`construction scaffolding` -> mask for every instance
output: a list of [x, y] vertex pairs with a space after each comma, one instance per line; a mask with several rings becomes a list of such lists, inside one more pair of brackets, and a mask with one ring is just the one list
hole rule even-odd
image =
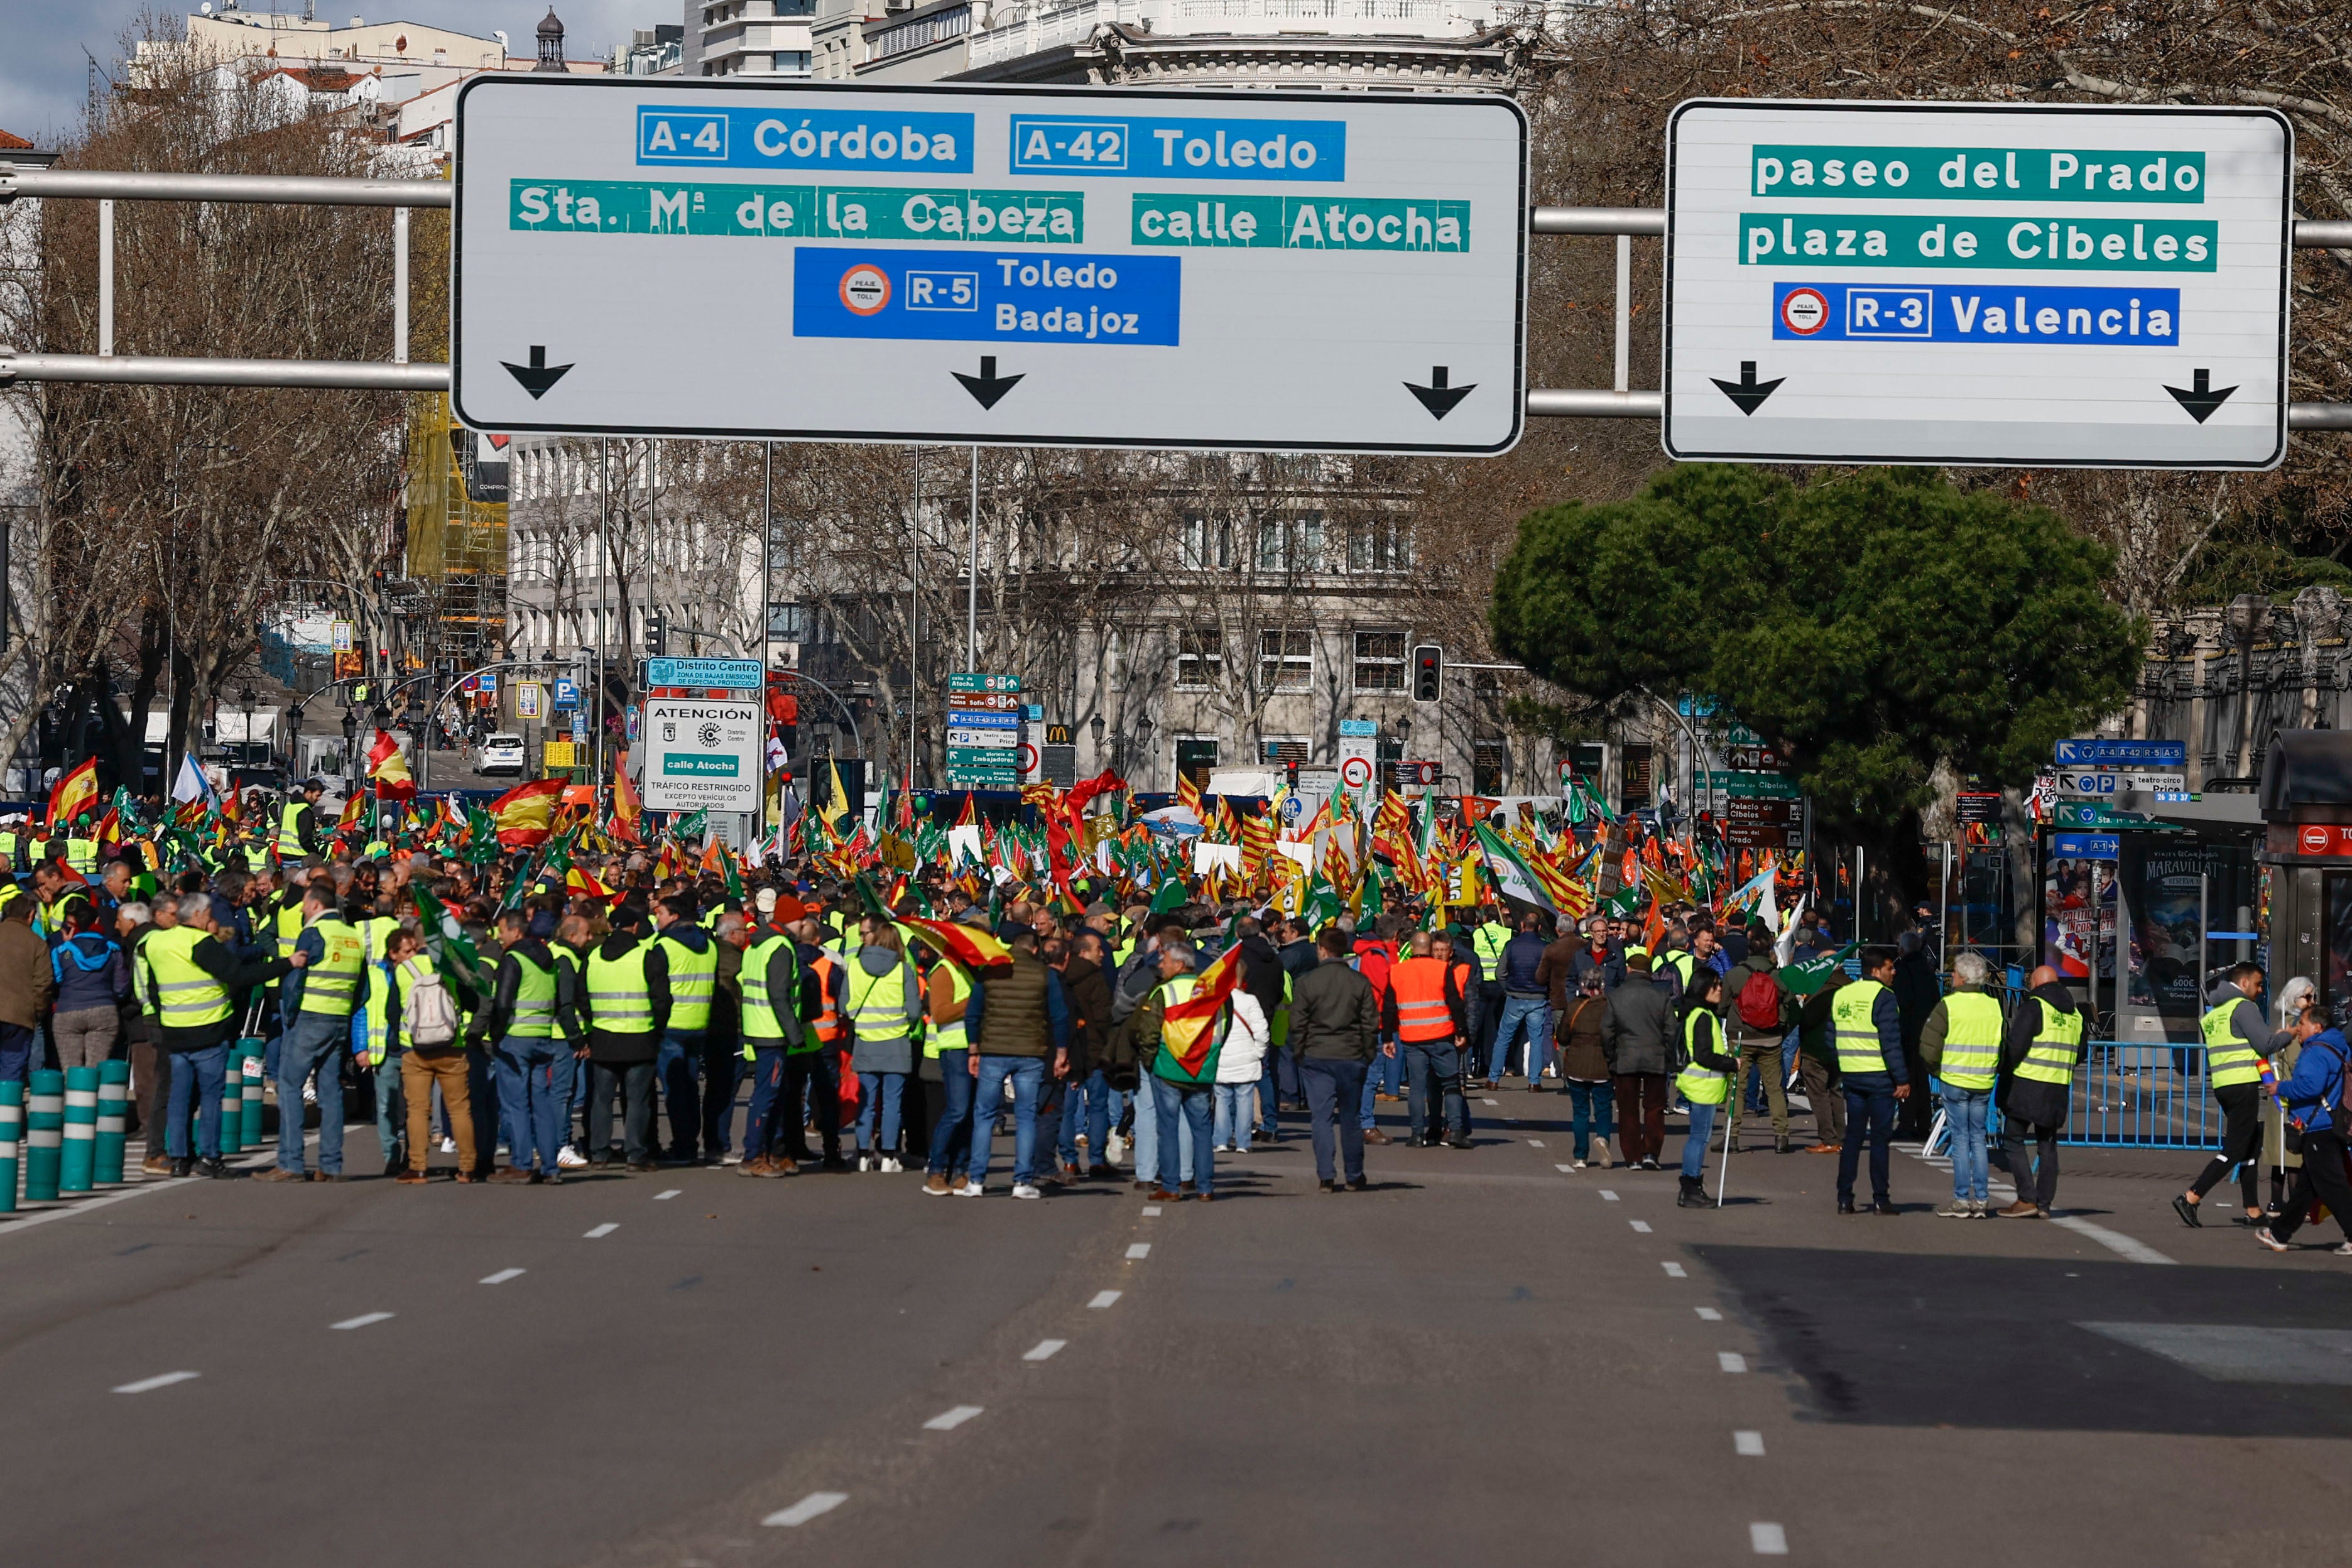
[[446, 392], [411, 399], [406, 461], [404, 574], [419, 593], [409, 628], [410, 646], [426, 657], [454, 656], [479, 661], [504, 645], [506, 627], [508, 516], [505, 455], [488, 460], [477, 434], [454, 422]]

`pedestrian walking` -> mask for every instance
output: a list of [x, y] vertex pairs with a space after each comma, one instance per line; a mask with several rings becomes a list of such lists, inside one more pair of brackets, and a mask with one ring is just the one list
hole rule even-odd
[[1873, 1199], [1868, 1212], [1892, 1217], [1897, 1211], [1890, 1194], [1890, 1149], [1897, 1107], [1911, 1090], [1902, 1046], [1898, 1006], [1891, 986], [1897, 954], [1891, 948], [1871, 945], [1861, 952], [1862, 979], [1839, 989], [1831, 1004], [1831, 1023], [1847, 1118], [1846, 1134], [1840, 1152], [1836, 1192], [1838, 1214], [1857, 1214], [1854, 1192], [1861, 1155], [1867, 1144]]
[[1609, 1004], [1601, 972], [1596, 967], [1584, 973], [1576, 994], [1560, 1012], [1557, 1036], [1562, 1090], [1570, 1100], [1572, 1163], [1580, 1170], [1591, 1164], [1605, 1170], [1611, 1167], [1609, 1141], [1613, 1131], [1612, 1118], [1614, 1092], [1602, 1036]]
[[1602, 1025], [1602, 1047], [1612, 1082], [1622, 1151], [1626, 1165], [1658, 1171], [1664, 1141], [1664, 1122], [1675, 1022], [1672, 1001], [1651, 980], [1649, 953], [1630, 952], [1624, 961], [1628, 982], [1609, 993]]
[[[1685, 1061], [1675, 1082], [1687, 1106], [1688, 1130], [1682, 1156], [1677, 1206], [1696, 1206], [1705, 1204], [1704, 1164], [1716, 1114], [1730, 1098], [1740, 1060], [1728, 1051], [1717, 1009], [1724, 993], [1723, 976], [1703, 965], [1695, 968], [1689, 984], [1675, 1005]], [[1730, 1139], [1727, 1133], [1726, 1159], [1730, 1153]]]
[[2200, 1205], [2206, 1194], [2235, 1167], [2239, 1172], [2242, 1210], [2249, 1220], [2259, 1223], [2263, 1216], [2259, 1193], [2263, 1079], [2275, 1043], [2257, 1001], [2265, 982], [2260, 964], [2240, 962], [2214, 987], [2200, 1023], [2208, 1088], [2223, 1111], [2222, 1151], [2210, 1160], [2185, 1193], [2173, 1198], [2173, 1207], [2185, 1225], [2200, 1226]]
[[[1157, 1115], [1160, 1180], [1150, 1194], [1154, 1201], [1169, 1202], [1187, 1195], [1209, 1202], [1214, 1194], [1214, 1142], [1211, 1118], [1218, 1058], [1231, 1025], [1231, 1002], [1204, 1016], [1183, 1006], [1193, 1000], [1201, 983], [1197, 951], [1189, 938], [1163, 939], [1160, 952], [1160, 983], [1137, 1011], [1137, 1035], [1150, 1043], [1150, 1087]], [[1189, 1131], [1192, 1161], [1191, 1181], [1171, 1187], [1167, 1178], [1175, 1168], [1181, 1122]], [[1178, 1017], [1169, 1017], [1170, 1008], [1179, 1008]]]
[[1730, 1044], [1741, 1065], [1735, 1077], [1727, 1142], [1738, 1138], [1741, 1115], [1751, 1100], [1748, 1085], [1752, 1072], [1759, 1079], [1769, 1112], [1774, 1151], [1784, 1155], [1791, 1151], [1783, 1050], [1788, 1029], [1789, 999], [1783, 995], [1777, 979], [1777, 960], [1769, 945], [1750, 944], [1745, 955], [1725, 973], [1724, 995], [1727, 1003], [1727, 1029]]
[[2030, 973], [2028, 994], [2011, 1018], [2003, 1050], [2004, 1079], [1998, 1102], [2004, 1117], [2001, 1163], [2016, 1182], [2017, 1200], [1995, 1213], [2005, 1218], [2050, 1217], [2059, 1175], [2058, 1138], [2067, 1121], [2073, 1075], [2087, 1051], [2085, 1019], [2054, 969], [2043, 964]]
[[2269, 1251], [2288, 1251], [2294, 1236], [2318, 1204], [2324, 1204], [2346, 1237], [2333, 1251], [2352, 1257], [2352, 1174], [2347, 1174], [2347, 1058], [2352, 1058], [2341, 1022], [2326, 1027], [2315, 1005], [2304, 1014], [2302, 1047], [2289, 1079], [2277, 1091], [2292, 1135], [2298, 1135], [2304, 1160], [2281, 1214], [2255, 1233], [2257, 1241]]

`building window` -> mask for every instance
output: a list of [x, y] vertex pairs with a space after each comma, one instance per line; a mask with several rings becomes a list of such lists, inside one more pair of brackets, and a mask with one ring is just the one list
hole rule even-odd
[[772, 70], [775, 74], [804, 76], [810, 74], [812, 53], [807, 50], [793, 51], [775, 51], [772, 55]]
[[1175, 742], [1175, 768], [1179, 779], [1191, 778], [1199, 788], [1206, 789], [1210, 777], [1219, 763], [1219, 742], [1214, 737], [1179, 737]]
[[1303, 629], [1260, 632], [1260, 688], [1269, 691], [1306, 691], [1311, 689], [1313, 670], [1311, 633]]
[[1262, 761], [1270, 765], [1286, 767], [1304, 765], [1310, 762], [1310, 742], [1305, 737], [1266, 737], [1262, 742]]
[[1257, 528], [1256, 567], [1260, 573], [1306, 574], [1323, 570], [1323, 521], [1319, 513], [1302, 513], [1263, 519]]
[[808, 634], [809, 621], [807, 606], [802, 603], [772, 601], [769, 607], [767, 637], [772, 642], [802, 643], [811, 640]]
[[1406, 634], [1401, 631], [1358, 631], [1353, 634], [1353, 687], [1358, 692], [1402, 691], [1406, 689]]
[[1222, 633], [1215, 628], [1179, 628], [1176, 683], [1179, 689], [1206, 690], [1212, 688], [1222, 677], [1223, 652]]
[[1189, 513], [1182, 520], [1181, 565], [1188, 570], [1199, 571], [1229, 569], [1233, 563], [1233, 525], [1228, 521], [1213, 519], [1199, 513]]
[[1501, 740], [1485, 740], [1473, 742], [1473, 793], [1486, 795], [1499, 795], [1506, 793], [1510, 773], [1507, 743]]
[[814, 0], [773, 0], [772, 14], [778, 17], [801, 17], [814, 16], [816, 9]]
[[1409, 523], [1402, 518], [1379, 518], [1357, 521], [1349, 529], [1348, 542], [1349, 572], [1371, 573], [1409, 570], [1412, 563]]

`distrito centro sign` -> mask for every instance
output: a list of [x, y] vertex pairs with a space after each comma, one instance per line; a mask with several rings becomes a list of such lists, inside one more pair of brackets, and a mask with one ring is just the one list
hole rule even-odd
[[1669, 132], [1664, 446], [1676, 458], [2198, 468], [2269, 468], [2284, 455], [2293, 141], [2286, 118], [2271, 110], [1699, 100], [1677, 108]]
[[[1504, 97], [789, 85], [491, 74], [471, 79], [457, 96], [452, 374], [456, 413], [481, 429], [1045, 445], [1496, 454], [1517, 440], [1524, 410], [1527, 125]], [[670, 328], [614, 334], [610, 322], [657, 300], [687, 310]]]

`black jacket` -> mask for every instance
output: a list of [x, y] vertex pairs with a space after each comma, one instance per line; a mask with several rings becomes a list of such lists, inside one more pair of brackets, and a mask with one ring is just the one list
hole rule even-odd
[[1339, 963], [1320, 963], [1294, 981], [1286, 1047], [1294, 1057], [1313, 1059], [1349, 1059], [1370, 1063], [1376, 1054], [1381, 1031], [1381, 1009], [1370, 982], [1350, 965]]
[[1664, 992], [1653, 984], [1626, 984], [1610, 992], [1602, 1026], [1602, 1049], [1612, 1075], [1663, 1074], [1672, 1071], [1672, 1047], [1668, 1037], [1676, 1025], [1672, 1004]]
[[556, 984], [556, 1023], [559, 1035], [576, 1047], [585, 1037], [579, 1013], [581, 984], [569, 952], [561, 963], [541, 940], [528, 937], [500, 955], [489, 1004], [477, 1013], [469, 1044], [478, 1047], [502, 1040], [512, 1022], [522, 974], [516, 952], [541, 970], [553, 969]]
[[[2070, 1087], [2016, 1076], [2015, 1068], [2024, 1060], [2042, 1026], [2042, 1010], [2035, 1001], [2046, 1001], [2054, 1011], [2072, 1015], [2079, 1010], [2071, 990], [2061, 980], [2031, 990], [2011, 1015], [2004, 1037], [2001, 1056], [2002, 1076], [1997, 1087], [1997, 1104], [2011, 1120], [2047, 1128], [2063, 1128], [2068, 1119]], [[2078, 1064], [2087, 1053], [2089, 1029], [2085, 1026], [2084, 1040], [2075, 1056]]]
[[203, 1050], [237, 1037], [243, 1031], [242, 994], [281, 976], [291, 968], [286, 960], [273, 957], [240, 961], [216, 935], [207, 934], [190, 949], [189, 959], [216, 981], [229, 994], [233, 1006], [229, 1016], [214, 1024], [190, 1028], [163, 1027], [160, 1032], [164, 1051], [176, 1054]]
[[659, 943], [617, 930], [608, 936], [596, 952], [607, 961], [622, 958], [645, 941], [648, 948], [644, 967], [652, 1014], [652, 1029], [646, 1033], [616, 1033], [596, 1027], [591, 985], [587, 982], [587, 960], [583, 963], [579, 1011], [587, 1026], [592, 1060], [618, 1063], [653, 1060], [667, 1029], [671, 1005], [666, 955]]

